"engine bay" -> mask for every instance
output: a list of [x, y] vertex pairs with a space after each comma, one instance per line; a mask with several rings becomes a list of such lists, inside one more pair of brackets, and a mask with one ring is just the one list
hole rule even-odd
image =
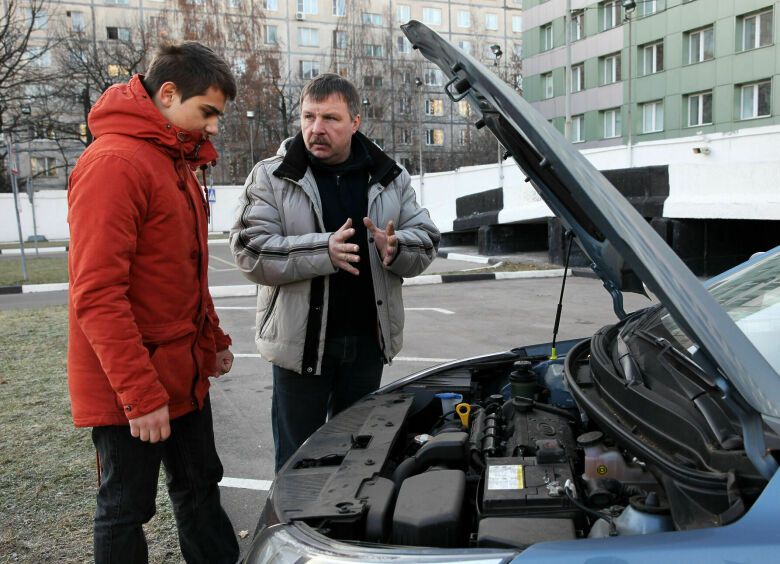
[[472, 362], [463, 361], [367, 397], [335, 417], [313, 435], [278, 474], [271, 502], [278, 522], [300, 521], [332, 539], [395, 545], [453, 548], [477, 547], [523, 549], [540, 542], [651, 533], [724, 524], [741, 516], [763, 488], [738, 445], [731, 445], [728, 456], [742, 459], [745, 477], [725, 468], [699, 468], [682, 461], [679, 473], [700, 479], [689, 483], [655, 463], [647, 450], [632, 449], [617, 430], [631, 424], [615, 414], [612, 422], [608, 404], [600, 405], [598, 418], [581, 408], [582, 389], [597, 389], [590, 364], [592, 340], [576, 344], [566, 359], [551, 359], [535, 350], [517, 349]]

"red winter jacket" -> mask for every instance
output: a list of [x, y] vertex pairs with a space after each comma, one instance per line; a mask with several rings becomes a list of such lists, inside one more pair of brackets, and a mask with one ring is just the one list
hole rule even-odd
[[69, 326], [68, 379], [75, 426], [128, 425], [128, 421], [168, 405], [171, 419], [201, 407], [209, 386], [208, 377], [215, 373], [215, 352], [229, 347], [231, 339], [221, 331], [208, 289], [207, 202], [192, 167], [212, 162], [217, 156], [212, 144], [200, 135], [181, 130], [164, 120], [136, 74], [129, 83], [110, 87], [101, 97], [89, 113], [89, 126], [96, 138], [79, 159], [69, 179], [68, 197], [70, 234], [69, 263]]

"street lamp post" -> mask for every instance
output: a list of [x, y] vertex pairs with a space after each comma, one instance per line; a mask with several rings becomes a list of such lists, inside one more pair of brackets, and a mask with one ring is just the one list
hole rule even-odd
[[253, 127], [253, 123], [255, 116], [255, 112], [252, 110], [247, 110], [246, 115], [249, 125], [249, 132], [250, 154], [250, 162], [249, 171], [251, 171], [254, 165], [253, 137], [254, 136]]
[[633, 0], [624, 0], [622, 3], [625, 13], [625, 20], [628, 24], [628, 47], [627, 51], [628, 57], [627, 106], [627, 145], [629, 161], [629, 168], [633, 167], [632, 138], [632, 131], [633, 127], [632, 120], [632, 60], [633, 56], [632, 49], [632, 20], [631, 16], [636, 7], [636, 2]]
[[[503, 164], [503, 153], [501, 143], [497, 139], [497, 151], [498, 173], [499, 176], [498, 181], [498, 187], [503, 188], [504, 177]], [[494, 62], [494, 66], [496, 66], [499, 73], [499, 78], [504, 79], [500, 75], [500, 71], [498, 68], [503, 53], [499, 44], [492, 44], [490, 48], [495, 57]]]
[[[419, 167], [420, 189], [420, 199], [422, 202], [422, 195], [424, 184], [424, 176], [423, 153], [423, 139], [425, 132], [421, 117], [420, 117], [419, 120], [420, 133], [419, 138]], [[414, 82], [418, 89], [422, 87], [423, 83], [419, 77], [415, 77]], [[419, 107], [417, 111], [421, 112], [423, 111]], [[417, 114], [421, 116], [421, 114]]]

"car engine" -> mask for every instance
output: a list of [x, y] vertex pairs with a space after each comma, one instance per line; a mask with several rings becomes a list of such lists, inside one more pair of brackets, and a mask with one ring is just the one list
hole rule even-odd
[[[539, 542], [650, 533], [723, 524], [727, 518], [736, 519], [755, 496], [747, 492], [729, 513], [713, 511], [710, 521], [691, 518], [683, 487], [671, 492], [669, 478], [637, 452], [631, 452], [609, 424], [595, 424], [586, 411], [579, 409], [564, 376], [564, 361], [518, 349], [472, 362], [463, 361], [368, 397], [336, 417], [314, 434], [279, 473], [272, 497], [273, 522], [302, 521], [326, 536], [342, 540], [398, 545], [452, 548], [473, 547], [511, 548], [521, 550]], [[580, 343], [567, 361], [566, 370], [580, 374], [583, 386], [591, 386], [590, 351]], [[730, 481], [731, 489], [706, 491], [704, 506], [717, 506], [719, 497], [740, 497]]]

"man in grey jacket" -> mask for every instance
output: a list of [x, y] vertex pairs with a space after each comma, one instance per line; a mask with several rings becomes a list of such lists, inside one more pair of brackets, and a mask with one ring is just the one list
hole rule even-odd
[[401, 348], [404, 317], [401, 288], [403, 278], [417, 275], [427, 268], [437, 251], [440, 235], [426, 211], [417, 204], [408, 173], [358, 131], [360, 98], [353, 84], [337, 74], [324, 74], [307, 83], [301, 94], [301, 133], [283, 142], [276, 156], [256, 164], [247, 181], [229, 240], [237, 266], [247, 278], [259, 284], [255, 342], [261, 355], [273, 364], [272, 429], [276, 448], [276, 472], [298, 448], [324, 421], [379, 387], [383, 364], [391, 361]]

